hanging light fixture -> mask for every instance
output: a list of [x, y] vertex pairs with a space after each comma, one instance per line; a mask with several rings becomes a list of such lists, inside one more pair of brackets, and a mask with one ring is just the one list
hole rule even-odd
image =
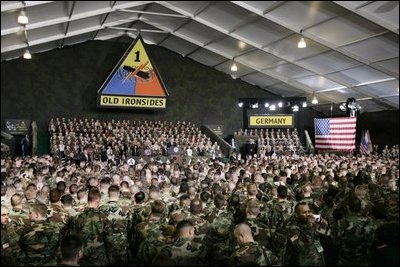
[[318, 100], [315, 95], [315, 93], [312, 100], [312, 104], [318, 104]]
[[300, 41], [299, 41], [297, 46], [299, 47], [297, 48], [306, 48], [306, 43], [302, 34], [302, 32], [303, 30], [300, 31], [301, 36]]
[[18, 17], [17, 22], [20, 24], [25, 25], [29, 23], [29, 20], [24, 10], [23, 9], [20, 13], [20, 15]]
[[31, 59], [32, 57], [31, 53], [30, 53], [29, 49], [27, 49], [24, 54], [23, 57], [25, 59]]
[[236, 64], [235, 63], [234, 61], [231, 67], [231, 71], [234, 72], [236, 72], [238, 69]]

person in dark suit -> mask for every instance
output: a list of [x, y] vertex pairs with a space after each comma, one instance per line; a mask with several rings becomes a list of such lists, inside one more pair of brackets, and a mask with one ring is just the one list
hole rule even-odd
[[26, 156], [30, 154], [30, 144], [31, 146], [29, 136], [27, 133], [24, 138], [21, 140], [21, 144], [22, 156]]
[[86, 148], [79, 154], [78, 159], [81, 161], [86, 161], [91, 162], [92, 160], [91, 155], [89, 153], [87, 148]]

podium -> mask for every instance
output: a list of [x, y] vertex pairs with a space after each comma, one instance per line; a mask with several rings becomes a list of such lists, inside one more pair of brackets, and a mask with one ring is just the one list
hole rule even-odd
[[168, 146], [167, 152], [168, 156], [179, 155], [181, 154], [181, 149], [177, 146], [170, 146], [169, 148]]

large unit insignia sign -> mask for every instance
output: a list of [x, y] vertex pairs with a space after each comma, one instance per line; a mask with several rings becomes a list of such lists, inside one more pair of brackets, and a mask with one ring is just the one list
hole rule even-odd
[[97, 106], [101, 108], [110, 108], [159, 109], [166, 108], [166, 99], [168, 93], [154, 64], [148, 55], [143, 44], [143, 38], [139, 35], [125, 53], [97, 93]]

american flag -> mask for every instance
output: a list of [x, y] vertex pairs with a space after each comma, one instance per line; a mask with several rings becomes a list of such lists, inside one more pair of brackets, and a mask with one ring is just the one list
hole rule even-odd
[[369, 146], [369, 136], [368, 129], [367, 131], [363, 131], [361, 139], [361, 141], [359, 149], [360, 154], [368, 154], [370, 153]]
[[334, 118], [318, 119], [314, 119], [315, 127], [315, 147], [317, 150], [334, 151], [351, 151], [355, 150], [356, 124], [356, 117], [348, 117], [343, 118]]

